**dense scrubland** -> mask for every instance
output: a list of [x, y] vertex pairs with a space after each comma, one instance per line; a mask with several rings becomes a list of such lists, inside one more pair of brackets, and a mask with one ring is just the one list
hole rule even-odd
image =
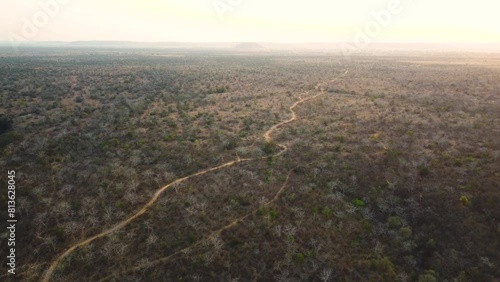
[[[167, 189], [146, 212], [120, 229], [76, 249], [60, 261], [50, 279], [54, 281], [308, 281], [498, 281], [500, 271], [500, 56], [489, 54], [399, 54], [394, 56], [314, 54], [226, 54], [213, 52], [105, 51], [90, 50], [57, 50], [0, 55], [0, 139], [2, 183], [7, 183], [6, 169], [16, 170], [18, 217], [17, 240], [18, 274], [10, 280], [39, 281], [52, 262], [72, 245], [116, 225], [141, 209], [159, 188], [175, 180], [241, 158], [249, 160], [188, 179]], [[290, 105], [315, 94], [322, 94], [295, 107], [297, 119], [276, 129], [267, 143], [262, 135], [274, 125], [291, 118]], [[280, 144], [289, 148], [279, 156]], [[5, 192], [0, 197], [3, 207], [7, 200]], [[6, 248], [5, 232], [1, 246]]]

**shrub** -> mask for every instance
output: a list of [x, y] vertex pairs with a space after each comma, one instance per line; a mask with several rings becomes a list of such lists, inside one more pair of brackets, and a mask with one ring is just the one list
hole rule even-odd
[[325, 207], [324, 209], [323, 207], [322, 214], [327, 217], [330, 216], [331, 212], [331, 210], [327, 207]]
[[389, 228], [393, 228], [393, 229], [401, 227], [402, 223], [401, 218], [397, 216], [392, 216], [387, 219], [387, 223], [389, 227]]
[[463, 205], [468, 206], [471, 204], [471, 203], [467, 196], [464, 195], [460, 197], [460, 203], [461, 201]]
[[223, 140], [222, 145], [225, 150], [231, 150], [237, 147], [238, 145], [238, 140], [234, 137], [230, 137], [229, 139]]
[[235, 199], [231, 199], [230, 201], [230, 205], [234, 208], [238, 206], [239, 204]]
[[278, 146], [275, 142], [271, 141], [270, 142], [266, 142], [263, 146], [262, 149], [265, 154], [271, 154], [276, 150]]
[[359, 199], [353, 199], [352, 202], [352, 204], [356, 206], [357, 207], [364, 207], [365, 205], [365, 203]]
[[166, 134], [163, 138], [163, 140], [167, 142], [175, 140], [176, 136], [175, 132], [173, 132]]
[[409, 239], [412, 235], [412, 230], [408, 227], [403, 227], [399, 229], [399, 233], [401, 237], [405, 239]]
[[438, 281], [436, 273], [432, 270], [428, 270], [423, 273], [424, 274], [419, 275], [418, 280], [418, 282], [436, 282]]
[[384, 258], [376, 260], [372, 260], [372, 267], [376, 269], [377, 273], [381, 275], [386, 281], [395, 281], [397, 277], [396, 273], [394, 270], [394, 266], [393, 264], [388, 257], [384, 257]]
[[295, 261], [299, 264], [303, 264], [305, 260], [305, 258], [304, 254], [300, 253], [297, 253], [295, 257]]
[[275, 212], [272, 208], [269, 212], [269, 216], [271, 220], [275, 220], [277, 216], [276, 210]]
[[345, 142], [345, 138], [344, 136], [340, 134], [336, 134], [334, 137], [334, 139], [338, 142], [343, 143]]
[[227, 92], [228, 88], [225, 86], [218, 86], [216, 89], [216, 93], [223, 93]]
[[9, 132], [0, 135], [0, 150], [1, 150], [8, 145], [15, 142], [20, 140], [21, 139], [21, 135], [19, 133], [15, 132]]
[[13, 126], [12, 124], [12, 120], [9, 119], [5, 117], [0, 116], [0, 134], [2, 134], [11, 130], [12, 130]]

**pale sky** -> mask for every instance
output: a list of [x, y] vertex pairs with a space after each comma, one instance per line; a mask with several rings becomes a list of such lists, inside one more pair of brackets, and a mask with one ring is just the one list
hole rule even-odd
[[[95, 0], [0, 0], [0, 41], [8, 41], [10, 37], [20, 41], [57, 41], [102, 40], [211, 42], [219, 41], [232, 42], [248, 41], [263, 42], [324, 42], [353, 41], [363, 32], [367, 34], [366, 28], [371, 26], [370, 40], [374, 42], [441, 42], [500, 43], [500, 0], [479, 0], [469, 1], [447, 0], [288, 0]], [[373, 12], [385, 15], [383, 25], [374, 23]], [[44, 9], [42, 3], [53, 3]], [[391, 2], [397, 8], [387, 9]]]

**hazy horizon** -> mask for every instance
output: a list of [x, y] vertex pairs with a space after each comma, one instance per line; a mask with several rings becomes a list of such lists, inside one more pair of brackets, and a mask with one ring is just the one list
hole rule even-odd
[[188, 3], [178, 0], [163, 1], [151, 0], [138, 3], [130, 1], [109, 1], [102, 3], [95, 0], [84, 1], [70, 0], [26, 0], [1, 3], [0, 32], [0, 41], [13, 43], [55, 41], [73, 42], [78, 41], [108, 41], [157, 42], [248, 42], [311, 43], [357, 42], [361, 45], [372, 43], [488, 44], [500, 44], [500, 19], [496, 16], [500, 3], [490, 0], [480, 0], [472, 4], [446, 0], [436, 3], [429, 0], [392, 0], [360, 1], [347, 3], [318, 0], [291, 3], [280, 0], [270, 3], [259, 0], [250, 1], [240, 0], [219, 0], [195, 1]]

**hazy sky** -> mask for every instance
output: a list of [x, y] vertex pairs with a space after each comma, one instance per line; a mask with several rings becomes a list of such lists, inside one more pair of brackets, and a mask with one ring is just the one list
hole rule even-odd
[[[361, 31], [374, 42], [500, 42], [500, 0], [479, 0], [469, 1], [445, 0], [295, 0], [133, 0], [0, 0], [0, 42], [11, 39], [36, 41], [59, 40], [67, 41], [86, 40], [176, 41], [204, 42], [221, 41], [326, 42], [359, 40]], [[379, 23], [375, 24], [374, 12], [380, 15]], [[43, 3], [53, 3], [44, 10]]]

